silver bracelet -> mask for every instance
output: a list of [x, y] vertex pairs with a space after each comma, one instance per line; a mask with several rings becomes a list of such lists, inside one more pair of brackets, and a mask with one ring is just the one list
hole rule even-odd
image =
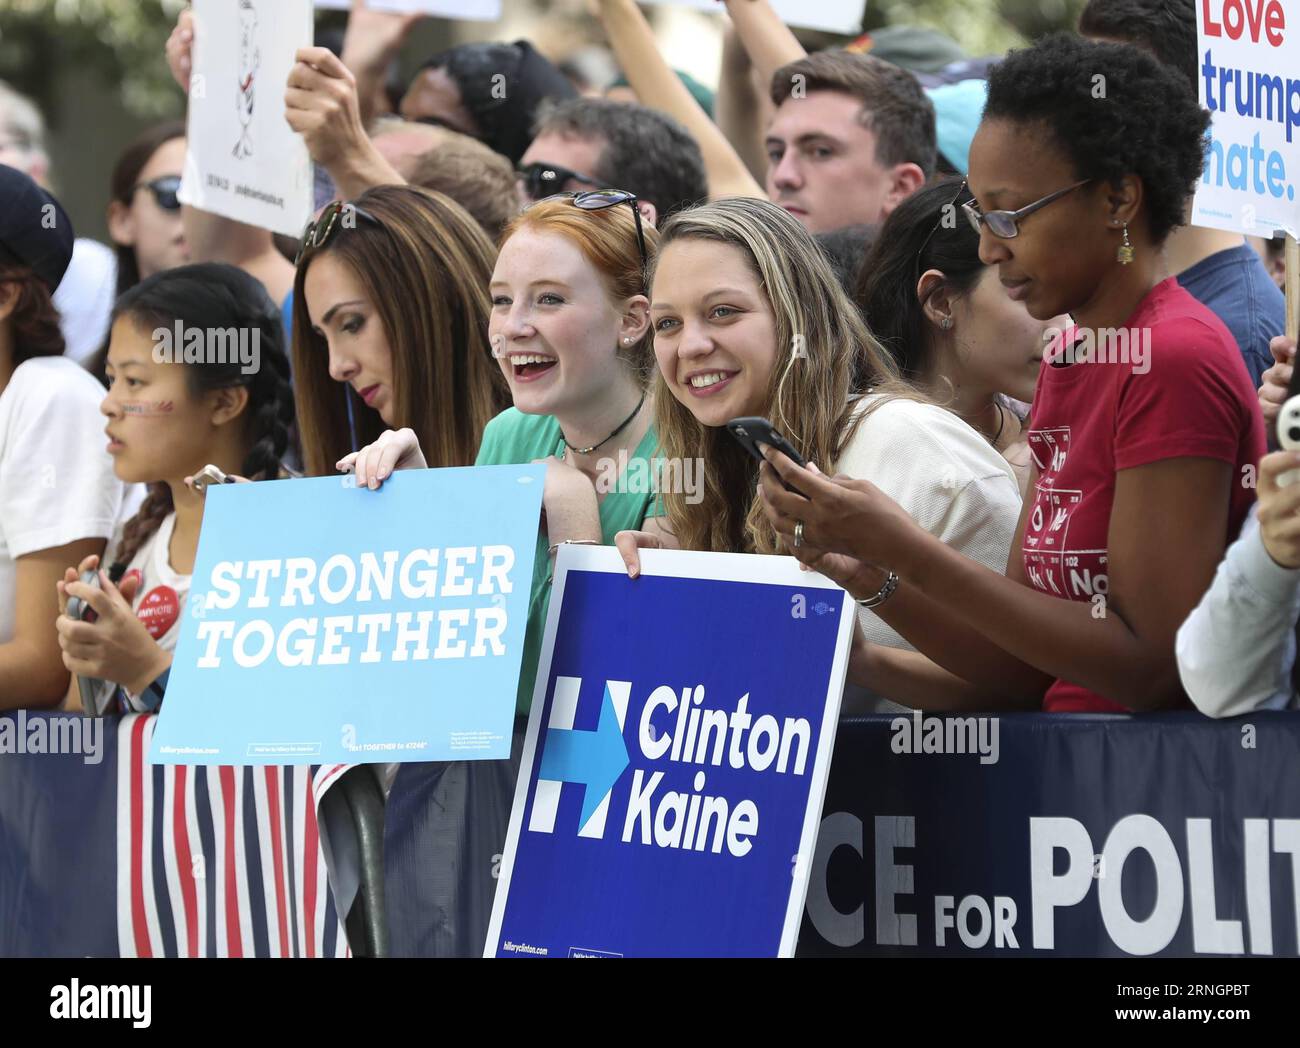
[[551, 545], [548, 551], [548, 556], [554, 557], [560, 545], [572, 544], [575, 545], [600, 545], [601, 543], [596, 540], [570, 539], [566, 539]]
[[859, 606], [868, 609], [872, 609], [884, 603], [895, 591], [899, 584], [899, 576], [891, 570], [879, 591], [871, 597], [855, 600]]

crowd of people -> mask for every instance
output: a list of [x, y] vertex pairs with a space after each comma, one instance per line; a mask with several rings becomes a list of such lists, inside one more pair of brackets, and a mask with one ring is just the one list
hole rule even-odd
[[[924, 62], [887, 31], [810, 55], [764, 0], [726, 0], [731, 23], [717, 96], [673, 70], [633, 0], [594, 0], [622, 81], [606, 90], [523, 42], [461, 45], [427, 59], [402, 91], [389, 74], [413, 20], [357, 8], [342, 42], [300, 50], [284, 90], [285, 120], [305, 141], [328, 199], [298, 243], [179, 203], [187, 127], [160, 123], [126, 145], [108, 177], [111, 250], [81, 239], [51, 192], [39, 112], [11, 88], [0, 93], [0, 708], [82, 706], [81, 676], [121, 711], [158, 709], [188, 592], [204, 505], [191, 480], [208, 463], [252, 481], [354, 471], [361, 498], [399, 469], [544, 461], [547, 470], [517, 708], [514, 767], [534, 687], [555, 554], [563, 543], [616, 545], [634, 578], [642, 548], [791, 555], [843, 586], [860, 605], [844, 713], [890, 709], [1136, 712], [1194, 706], [1213, 717], [1295, 705], [1300, 584], [1300, 486], [1279, 482], [1300, 454], [1268, 450], [1265, 436], [1289, 390], [1294, 352], [1268, 246], [1186, 223], [1205, 160], [1208, 114], [1197, 102], [1194, 0], [1089, 0], [1075, 33], [1057, 34], [995, 59], [971, 61], [936, 34], [908, 30], [943, 60]], [[157, 361], [150, 332], [175, 325], [257, 331], [261, 364]], [[478, 789], [511, 795], [512, 767], [472, 761], [441, 816], [455, 824]], [[766, 446], [761, 466], [724, 430], [739, 416], [767, 417], [808, 464]], [[187, 10], [168, 41], [165, 60], [186, 88], [196, 28]], [[610, 462], [677, 477], [652, 493], [603, 483]], [[1130, 336], [1122, 359], [1080, 349], [1119, 331]], [[73, 597], [94, 609], [94, 622], [67, 612]], [[473, 952], [475, 930], [446, 948]]]

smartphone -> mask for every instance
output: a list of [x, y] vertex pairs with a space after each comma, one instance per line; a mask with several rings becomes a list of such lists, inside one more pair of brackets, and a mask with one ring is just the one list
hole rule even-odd
[[[85, 622], [95, 622], [97, 615], [91, 606], [83, 600], [74, 596], [69, 596], [67, 608], [67, 615], [74, 619]], [[84, 585], [94, 587], [99, 587], [98, 571], [85, 571], [78, 580]]]
[[207, 487], [213, 484], [220, 484], [235, 483], [234, 479], [226, 474], [219, 468], [214, 465], [209, 464], [194, 475], [192, 484], [194, 491], [201, 496], [205, 496]]
[[[726, 427], [733, 437], [761, 464], [764, 460], [759, 445], [766, 444], [780, 451], [801, 467], [806, 466], [805, 460], [783, 435], [766, 419], [759, 417], [740, 417], [726, 423]], [[786, 490], [802, 495], [803, 493], [789, 484], [782, 482]]]
[[802, 467], [806, 466], [806, 462], [800, 454], [780, 432], [766, 419], [759, 417], [741, 417], [729, 421], [726, 425], [729, 431], [750, 453], [759, 462], [765, 461], [758, 444], [767, 444], [780, 451]]
[[[102, 682], [94, 678], [78, 675], [78, 686], [84, 715], [92, 717], [102, 717], [107, 709], [100, 706], [99, 697], [102, 690]], [[97, 614], [91, 606], [81, 598], [69, 597], [67, 612], [68, 616], [83, 622], [92, 623], [97, 620]], [[87, 571], [82, 574], [79, 581], [86, 586], [99, 587], [99, 580], [97, 571]]]

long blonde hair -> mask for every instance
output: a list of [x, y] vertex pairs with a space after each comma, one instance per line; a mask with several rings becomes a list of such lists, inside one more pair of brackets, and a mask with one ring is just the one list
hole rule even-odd
[[[673, 214], [660, 231], [658, 260], [674, 240], [705, 240], [734, 246], [743, 252], [763, 290], [774, 316], [778, 351], [762, 412], [806, 458], [829, 472], [866, 412], [856, 412], [850, 396], [854, 369], [876, 393], [915, 398], [917, 394], [903, 383], [890, 356], [871, 334], [815, 241], [790, 214], [769, 202], [751, 198], [727, 198]], [[680, 492], [663, 495], [668, 526], [683, 549], [722, 552], [777, 553], [782, 546], [755, 493], [757, 465], [723, 427], [706, 427], [675, 397], [660, 372], [655, 392], [656, 426], [662, 455], [669, 461], [703, 458], [704, 497], [692, 506]]]

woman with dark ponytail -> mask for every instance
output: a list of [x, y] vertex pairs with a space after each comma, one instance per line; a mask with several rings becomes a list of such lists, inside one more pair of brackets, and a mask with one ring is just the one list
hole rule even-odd
[[938, 179], [912, 194], [890, 214], [859, 271], [854, 297], [873, 334], [888, 349], [905, 378], [981, 433], [1014, 467], [1023, 494], [1030, 471], [1026, 418], [1013, 402], [1027, 404], [1032, 400], [1042, 358], [1053, 334], [1069, 327], [1069, 316], [1038, 320], [1002, 286], [995, 266], [985, 264], [979, 255], [980, 237], [959, 209], [973, 198], [963, 178]]
[[[211, 263], [174, 268], [146, 279], [121, 297], [114, 310], [107, 366], [109, 389], [101, 405], [116, 475], [124, 481], [148, 483], [148, 496], [111, 547], [108, 572], [100, 571], [98, 588], [78, 582], [78, 573], [98, 568], [98, 558], [90, 557], [57, 584], [63, 612], [57, 623], [65, 666], [74, 673], [102, 680], [100, 704], [117, 692], [120, 709], [156, 709], [161, 699], [194, 563], [203, 511], [203, 498], [184, 482], [208, 463], [253, 480], [278, 479], [289, 444], [294, 412], [282, 323], [277, 309], [259, 281], [234, 266]], [[92, 623], [75, 620], [65, 614], [70, 595], [86, 600], [98, 617]]]

